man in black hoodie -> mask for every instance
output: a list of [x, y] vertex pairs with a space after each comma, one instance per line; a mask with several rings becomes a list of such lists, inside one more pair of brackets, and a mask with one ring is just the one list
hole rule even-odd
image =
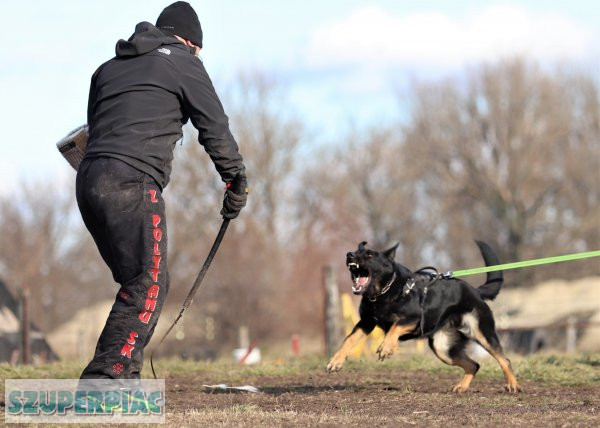
[[97, 345], [94, 357], [82, 374], [83, 379], [106, 378], [138, 379], [143, 361], [143, 350], [151, 338], [169, 287], [167, 264], [167, 228], [162, 190], [168, 185], [175, 144], [182, 136], [182, 125], [190, 120], [199, 132], [199, 139], [227, 187], [221, 212], [224, 218], [234, 219], [246, 204], [246, 190], [236, 192], [231, 185], [234, 181], [245, 181], [245, 168], [236, 142], [229, 129], [228, 119], [198, 54], [202, 46], [202, 30], [196, 13], [188, 3], [179, 1], [165, 8], [159, 17], [155, 26], [147, 22], [139, 23], [129, 41], [119, 40], [116, 46], [116, 56], [99, 67], [92, 77], [88, 105], [89, 140], [85, 157], [78, 170], [76, 185], [77, 201], [84, 221], [115, 280], [121, 286]]

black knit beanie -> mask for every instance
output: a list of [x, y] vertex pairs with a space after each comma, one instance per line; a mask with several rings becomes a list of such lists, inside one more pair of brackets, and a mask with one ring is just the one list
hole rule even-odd
[[164, 9], [159, 16], [155, 26], [165, 33], [171, 35], [176, 35], [188, 40], [198, 47], [202, 47], [202, 29], [198, 17], [196, 13], [189, 3], [182, 1], [177, 1]]

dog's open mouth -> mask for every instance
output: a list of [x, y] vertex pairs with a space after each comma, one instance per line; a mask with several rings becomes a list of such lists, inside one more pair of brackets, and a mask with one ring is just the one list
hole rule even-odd
[[352, 262], [347, 265], [350, 271], [353, 282], [352, 290], [354, 294], [359, 295], [364, 293], [368, 286], [370, 282], [370, 273], [368, 269], [363, 267], [356, 263]]

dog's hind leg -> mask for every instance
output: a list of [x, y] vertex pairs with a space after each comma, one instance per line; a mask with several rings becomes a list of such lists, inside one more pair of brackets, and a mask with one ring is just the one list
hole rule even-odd
[[460, 367], [464, 370], [464, 375], [460, 382], [451, 387], [453, 392], [461, 393], [467, 391], [480, 366], [477, 362], [468, 357], [465, 351], [469, 339], [459, 332], [451, 327], [448, 326], [443, 329], [435, 333], [429, 340], [429, 346], [438, 358], [447, 364]]
[[494, 357], [500, 366], [507, 382], [505, 387], [506, 391], [515, 393], [522, 391], [515, 377], [510, 361], [504, 354], [498, 337], [496, 333], [494, 320], [490, 309], [486, 306], [463, 316], [463, 322], [468, 331], [468, 336], [478, 342], [488, 353]]

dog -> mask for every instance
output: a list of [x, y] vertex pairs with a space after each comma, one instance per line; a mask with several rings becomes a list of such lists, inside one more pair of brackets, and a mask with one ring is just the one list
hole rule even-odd
[[[485, 283], [476, 289], [463, 280], [433, 273], [430, 268], [414, 272], [394, 261], [397, 245], [382, 252], [378, 252], [367, 248], [367, 242], [361, 242], [356, 252], [347, 252], [346, 264], [350, 272], [353, 284], [352, 289], [354, 294], [362, 296], [359, 309], [360, 319], [326, 367], [329, 373], [340, 370], [353, 347], [377, 326], [383, 329], [385, 336], [376, 353], [381, 361], [392, 355], [399, 341], [421, 338], [427, 338], [430, 347], [436, 356], [446, 364], [461, 367], [464, 371], [464, 377], [451, 388], [453, 392], [462, 393], [467, 391], [480, 366], [466, 354], [466, 347], [470, 341], [475, 341], [496, 359], [502, 370], [507, 383], [504, 390], [515, 393], [521, 391], [508, 358], [504, 354], [495, 329], [495, 323], [492, 312], [484, 300], [492, 300], [499, 294], [503, 281], [502, 271], [488, 273]], [[492, 249], [483, 241], [476, 241], [486, 265], [498, 265], [498, 259]]]

